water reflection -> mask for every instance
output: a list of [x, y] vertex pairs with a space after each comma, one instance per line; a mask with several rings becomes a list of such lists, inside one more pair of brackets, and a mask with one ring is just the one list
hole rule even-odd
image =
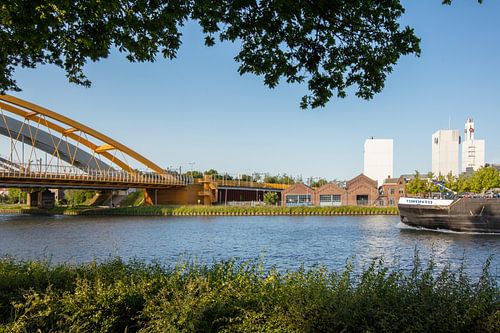
[[[375, 258], [383, 256], [388, 264], [409, 269], [416, 248], [424, 262], [433, 256], [438, 268], [450, 263], [454, 269], [461, 264], [461, 259], [465, 256], [469, 272], [476, 276], [480, 273], [483, 264], [490, 255], [499, 254], [500, 236], [494, 235], [447, 233], [401, 228], [397, 217], [387, 216], [345, 217], [341, 216], [327, 217], [103, 217], [76, 217], [68, 216], [46, 217], [20, 216], [0, 216], [0, 255], [11, 254], [18, 258], [29, 259], [49, 258], [54, 262], [85, 262], [93, 260], [104, 260], [114, 256], [119, 256], [125, 259], [137, 258], [147, 260], [159, 260], [173, 265], [182, 258], [195, 258], [199, 261], [210, 263], [214, 260], [234, 258], [245, 260], [263, 257], [267, 266], [275, 266], [280, 270], [297, 269], [301, 264], [310, 267], [320, 264], [332, 269], [342, 269], [348, 259], [358, 267], [366, 266]], [[492, 262], [492, 271], [498, 278], [500, 270], [500, 259], [497, 255]]]

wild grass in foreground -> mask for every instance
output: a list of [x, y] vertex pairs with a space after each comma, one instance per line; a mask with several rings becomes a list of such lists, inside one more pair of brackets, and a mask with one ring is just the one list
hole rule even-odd
[[381, 260], [374, 262], [360, 274], [355, 274], [349, 265], [341, 272], [330, 272], [323, 268], [305, 269], [283, 273], [273, 269], [264, 271], [260, 262], [237, 263], [233, 261], [220, 262], [210, 266], [184, 263], [172, 268], [136, 261], [126, 263], [117, 258], [100, 264], [94, 263], [78, 265], [53, 265], [40, 261], [17, 261], [9, 258], [0, 260], [0, 332], [259, 332], [500, 332], [499, 288], [489, 272], [489, 261], [485, 264], [482, 276], [473, 281], [460, 269], [452, 272], [449, 267], [437, 272], [432, 262], [424, 268], [416, 257], [412, 271], [390, 270]]

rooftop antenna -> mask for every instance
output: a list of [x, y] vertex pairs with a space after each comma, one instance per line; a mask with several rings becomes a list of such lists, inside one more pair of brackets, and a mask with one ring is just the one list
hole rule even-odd
[[449, 124], [448, 128], [450, 131], [451, 127], [451, 115], [449, 115], [449, 122], [448, 126]]

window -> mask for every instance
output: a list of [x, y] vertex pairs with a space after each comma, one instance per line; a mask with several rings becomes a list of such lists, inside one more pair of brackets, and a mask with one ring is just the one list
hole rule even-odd
[[388, 205], [390, 206], [394, 206], [395, 205], [395, 201], [394, 198], [390, 197], [388, 201]]
[[392, 187], [389, 191], [389, 192], [392, 196], [395, 192], [395, 189], [393, 188]]
[[290, 195], [286, 195], [286, 206], [295, 206], [310, 205], [311, 203], [311, 196], [310, 194], [306, 195], [300, 195], [288, 194]]
[[368, 205], [368, 195], [357, 195], [356, 198], [357, 205]]
[[319, 205], [322, 206], [340, 206], [341, 204], [341, 195], [320, 195], [319, 198]]
[[332, 196], [330, 195], [320, 195], [320, 202], [332, 202]]
[[320, 195], [320, 202], [341, 202], [341, 195]]
[[311, 199], [311, 195], [307, 194], [309, 195], [299, 195], [299, 203], [310, 203]]

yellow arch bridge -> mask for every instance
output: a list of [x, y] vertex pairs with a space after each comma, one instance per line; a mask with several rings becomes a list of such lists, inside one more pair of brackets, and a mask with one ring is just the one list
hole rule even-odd
[[263, 183], [219, 181], [208, 178], [198, 181], [180, 174], [164, 169], [132, 149], [102, 133], [74, 120], [48, 109], [9, 95], [0, 95], [0, 134], [8, 138], [9, 156], [0, 156], [0, 187], [19, 187], [27, 189], [56, 188], [82, 188], [106, 190], [137, 188], [146, 189], [146, 202], [152, 204], [210, 204], [223, 201], [219, 191], [225, 190], [225, 200], [229, 191], [245, 191], [256, 194], [256, 200], [265, 191], [281, 192], [288, 185], [267, 184]]

